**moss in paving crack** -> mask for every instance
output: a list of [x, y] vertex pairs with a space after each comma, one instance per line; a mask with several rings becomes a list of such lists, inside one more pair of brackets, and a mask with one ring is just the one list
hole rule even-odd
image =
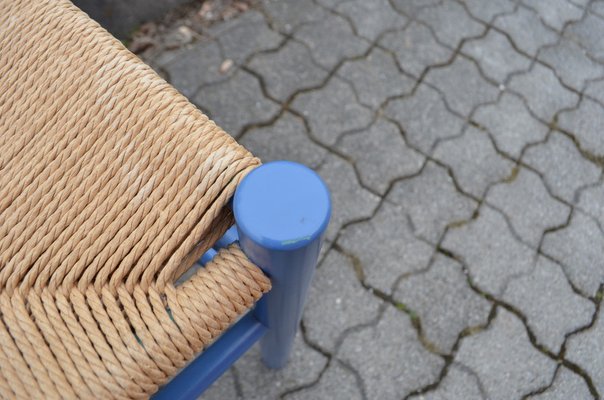
[[518, 166], [514, 166], [511, 171], [510, 175], [503, 179], [503, 182], [507, 183], [511, 183], [515, 181], [519, 174], [519, 170], [520, 171]]

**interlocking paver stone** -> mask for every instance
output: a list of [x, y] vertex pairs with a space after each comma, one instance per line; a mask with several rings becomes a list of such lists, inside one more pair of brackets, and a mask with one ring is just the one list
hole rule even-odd
[[537, 247], [545, 231], [563, 225], [567, 220], [570, 213], [570, 207], [563, 203], [551, 197], [541, 179], [537, 174], [525, 168], [521, 168], [512, 182], [502, 182], [491, 187], [486, 197], [485, 201], [501, 210], [508, 218], [515, 232], [528, 244]]
[[586, 55], [586, 51], [575, 42], [564, 37], [557, 45], [543, 48], [539, 53], [539, 59], [546, 63], [553, 68], [562, 81], [567, 85], [578, 91], [582, 91], [587, 81], [595, 79], [604, 76], [604, 66], [592, 60]]
[[[310, 384], [316, 381], [327, 363], [327, 359], [321, 353], [317, 352], [304, 343], [301, 333], [297, 333], [289, 363], [281, 370], [270, 369], [262, 363], [258, 344], [256, 345], [234, 364], [238, 376], [243, 398], [256, 400], [267, 399], [277, 399], [281, 393], [301, 386]], [[300, 368], [301, 364], [305, 368]]]
[[444, 362], [442, 358], [430, 353], [421, 346], [409, 317], [389, 306], [378, 324], [350, 334], [345, 340], [336, 356], [349, 364], [358, 371], [364, 383], [368, 398], [386, 400], [403, 398], [411, 392], [436, 381]]
[[601, 174], [601, 170], [598, 166], [583, 158], [573, 141], [561, 133], [554, 131], [550, 135], [546, 143], [528, 148], [523, 157], [523, 161], [537, 170], [542, 174], [545, 182], [553, 193], [571, 204], [575, 203], [577, 191], [583, 187], [597, 182]]
[[263, 0], [262, 4], [264, 10], [268, 15], [273, 26], [278, 30], [285, 33], [290, 34], [302, 25], [312, 22], [320, 20], [328, 16], [328, 12], [319, 7], [317, 7], [313, 0]]
[[201, 86], [227, 79], [229, 75], [220, 73], [220, 67], [223, 60], [218, 44], [214, 41], [202, 41], [189, 47], [185, 47], [173, 51], [169, 57], [163, 57], [169, 61], [163, 62], [159, 62], [160, 67], [164, 68], [168, 74], [170, 79], [170, 83], [184, 95], [191, 98]]
[[399, 123], [404, 131], [409, 144], [427, 154], [431, 154], [434, 146], [438, 140], [459, 135], [464, 124], [463, 120], [448, 110], [440, 94], [432, 88], [421, 83], [414, 95], [391, 101], [385, 109], [385, 114]]
[[461, 5], [457, 2], [453, 0], [444, 0], [439, 5], [422, 9], [418, 14], [417, 19], [427, 23], [433, 30], [439, 41], [454, 49], [458, 47], [459, 43], [464, 39], [471, 37], [479, 36], [485, 29], [484, 25], [472, 19]]
[[466, 58], [461, 56], [457, 56], [452, 64], [442, 67], [431, 69], [426, 76], [426, 81], [439, 89], [443, 94], [445, 100], [451, 109], [462, 115], [467, 117], [476, 106], [489, 102], [496, 101], [499, 91], [495, 86], [490, 84], [483, 78], [475, 64]]
[[469, 219], [476, 207], [476, 202], [458, 192], [446, 170], [432, 162], [428, 162], [420, 175], [396, 183], [388, 195], [387, 199], [401, 206], [408, 215], [416, 235], [420, 236], [433, 243], [437, 243], [448, 224]]
[[468, 285], [467, 278], [458, 262], [442, 255], [438, 255], [428, 271], [413, 275], [403, 280], [394, 294], [394, 298], [404, 304], [411, 310], [417, 314], [420, 319], [424, 336], [442, 353], [449, 353], [456, 341], [458, 336], [464, 329], [486, 323], [491, 306], [488, 301], [473, 291]]
[[233, 60], [236, 64], [240, 64], [252, 54], [261, 51], [277, 48], [283, 39], [281, 35], [269, 28], [262, 14], [254, 10], [252, 10], [237, 18], [229, 20], [210, 29], [210, 34], [217, 39], [222, 49], [224, 57]]
[[523, 96], [526, 101], [529, 108], [536, 116], [547, 123], [550, 122], [556, 113], [564, 109], [573, 107], [577, 104], [579, 99], [577, 94], [568, 90], [561, 85], [558, 79], [550, 69], [535, 62], [531, 71], [518, 75], [514, 75], [509, 84], [509, 88]]
[[389, 97], [399, 96], [405, 94], [410, 93], [415, 83], [412, 79], [400, 73], [392, 56], [379, 48], [375, 48], [365, 59], [345, 62], [342, 67], [338, 70], [338, 76], [347, 81], [354, 87], [361, 103], [375, 110]]
[[578, 205], [579, 208], [594, 218], [599, 222], [601, 227], [604, 227], [604, 182], [600, 182], [599, 184], [585, 188], [580, 194]]
[[268, 94], [279, 100], [284, 101], [297, 91], [306, 88], [318, 87], [324, 81], [328, 74], [328, 72], [314, 63], [307, 48], [302, 44], [291, 40], [276, 52], [262, 53], [254, 56], [249, 65], [250, 68], [258, 73], [263, 77]]
[[604, 260], [602, 256], [604, 252], [604, 234], [593, 219], [575, 209], [571, 218], [570, 224], [563, 229], [548, 233], [544, 237], [542, 251], [557, 260], [564, 266], [566, 272], [573, 284], [589, 296], [594, 296], [600, 284], [604, 282]]
[[469, 11], [469, 13], [475, 17], [480, 19], [485, 22], [491, 23], [496, 16], [503, 14], [512, 13], [516, 7], [515, 1], [507, 0], [490, 1], [478, 0], [465, 0], [464, 2]]
[[400, 207], [384, 202], [376, 214], [371, 220], [351, 225], [342, 231], [337, 243], [349, 253], [355, 255], [362, 265], [366, 283], [372, 287], [379, 289], [385, 293], [391, 293], [398, 277], [427, 268], [430, 259], [434, 251], [433, 247], [415, 237], [408, 222], [407, 217]]
[[235, 399], [239, 397], [236, 390], [233, 372], [230, 370], [226, 372], [205, 391], [202, 395], [199, 400], [214, 400]]
[[572, 39], [578, 41], [583, 48], [587, 49], [588, 53], [600, 62], [604, 62], [604, 43], [601, 39], [604, 35], [604, 24], [602, 18], [591, 14], [588, 14], [584, 19], [578, 22], [571, 24], [565, 34]]
[[343, 367], [341, 363], [336, 360], [332, 360], [330, 365], [321, 377], [318, 383], [312, 386], [285, 396], [284, 399], [289, 400], [329, 399], [334, 400], [362, 400], [363, 397], [354, 375], [350, 371]]
[[558, 36], [555, 31], [548, 28], [543, 24], [535, 12], [525, 7], [517, 7], [517, 10], [513, 13], [498, 16], [494, 21], [494, 26], [508, 34], [512, 39], [515, 47], [531, 56], [535, 56], [540, 47], [550, 44], [554, 44], [558, 41]]
[[440, 142], [434, 152], [434, 157], [452, 169], [455, 178], [462, 190], [473, 195], [478, 198], [482, 198], [485, 192], [490, 185], [503, 179], [510, 174], [514, 165], [512, 161], [504, 158], [497, 153], [487, 132], [481, 131], [470, 125], [460, 137]]
[[449, 368], [446, 375], [435, 389], [427, 393], [410, 397], [411, 400], [450, 400], [454, 399], [475, 400], [486, 400], [481, 391], [480, 383], [475, 375], [466, 367], [453, 363]]
[[573, 134], [579, 142], [581, 148], [597, 155], [604, 155], [604, 140], [602, 140], [602, 127], [604, 123], [604, 107], [598, 103], [584, 96], [578, 109], [562, 113], [559, 117], [558, 123], [561, 128]]
[[473, 284], [485, 292], [498, 296], [502, 293], [510, 279], [516, 276], [530, 272], [534, 266], [535, 251], [519, 241], [512, 235], [504, 218], [500, 213], [483, 204], [478, 218], [460, 227], [448, 231], [441, 245], [444, 249], [448, 250], [460, 258], [466, 267]]
[[252, 75], [239, 69], [229, 80], [204, 87], [198, 91], [193, 100], [202, 110], [208, 113], [214, 121], [233, 136], [238, 136], [244, 126], [268, 120], [278, 112], [280, 106], [263, 96], [258, 80]]
[[480, 125], [486, 128], [493, 138], [496, 144], [498, 149], [517, 159], [520, 157], [522, 151], [527, 144], [542, 141], [546, 136], [548, 131], [548, 127], [532, 117], [521, 99], [515, 95], [508, 92], [504, 92], [496, 104], [491, 104], [479, 107], [474, 114], [472, 118]]
[[325, 181], [331, 192], [332, 208], [332, 216], [327, 230], [326, 237], [329, 240], [334, 239], [337, 233], [343, 225], [358, 219], [370, 217], [380, 201], [380, 198], [367, 190], [361, 187], [358, 182], [352, 166], [344, 160], [334, 155], [328, 155], [317, 171]]
[[325, 68], [330, 70], [345, 59], [362, 55], [370, 47], [370, 42], [355, 35], [349, 23], [342, 17], [330, 14], [325, 18], [319, 21], [303, 25], [295, 33], [295, 37], [307, 44], [310, 49], [316, 62]]
[[502, 34], [494, 30], [490, 30], [484, 38], [470, 40], [464, 43], [461, 51], [465, 54], [474, 59], [479, 65], [486, 76], [501, 84], [506, 80], [511, 73], [518, 71], [528, 70], [531, 60], [514, 49], [508, 39]]
[[456, 361], [471, 368], [478, 376], [489, 399], [497, 400], [501, 399], [520, 398], [524, 395], [547, 385], [552, 380], [557, 363], [541, 353], [532, 346], [524, 326], [520, 320], [510, 312], [500, 308], [490, 327], [486, 330], [463, 340], [455, 358]]
[[415, 174], [420, 170], [424, 162], [424, 156], [406, 145], [401, 134], [396, 125], [383, 119], [379, 118], [368, 130], [344, 136], [338, 148], [352, 158], [355, 163], [363, 184], [381, 194], [385, 192], [394, 179]]
[[565, 358], [579, 365], [589, 374], [596, 389], [600, 394], [604, 393], [604, 359], [599, 355], [604, 354], [604, 340], [601, 339], [604, 337], [604, 307], [600, 307], [596, 322], [590, 329], [573, 336], [568, 339], [567, 348]]
[[553, 382], [551, 387], [546, 390], [542, 393], [537, 394], [533, 396], [529, 396], [528, 399], [537, 400], [557, 400], [580, 399], [588, 399], [593, 398], [588, 387], [583, 378], [564, 367], [560, 367]]
[[419, 77], [427, 67], [444, 63], [451, 58], [454, 51], [438, 43], [428, 27], [413, 20], [404, 30], [388, 33], [380, 40], [380, 44], [394, 52], [402, 69], [416, 77]]
[[503, 296], [503, 300], [520, 310], [527, 319], [528, 325], [536, 337], [538, 343], [542, 344], [555, 353], [559, 352], [566, 334], [589, 324], [595, 311], [594, 304], [573, 292], [561, 267], [557, 264], [544, 257], [539, 257], [534, 270], [528, 275], [517, 278], [510, 282]]
[[543, 21], [549, 26], [561, 32], [566, 23], [573, 21], [576, 21], [580, 19], [585, 11], [567, 0], [549, 0], [547, 3], [539, 0], [522, 0], [523, 4], [535, 10]]
[[336, 11], [341, 14], [348, 16], [352, 21], [359, 35], [369, 40], [373, 41], [377, 39], [380, 34], [387, 30], [398, 29], [403, 28], [407, 22], [407, 18], [393, 10], [388, 0], [374, 0], [370, 1], [349, 1], [341, 3], [336, 7]]
[[372, 118], [372, 112], [367, 108], [357, 103], [353, 90], [348, 83], [337, 77], [332, 77], [328, 83], [323, 88], [303, 93], [295, 98], [292, 107], [303, 115], [307, 119], [314, 137], [326, 145], [333, 145], [341, 134], [348, 131], [358, 130], [369, 125]]
[[260, 127], [251, 129], [238, 141], [254, 154], [265, 162], [277, 160], [289, 160], [302, 163], [313, 168], [317, 168], [326, 156], [327, 150], [313, 143], [307, 135], [303, 122], [297, 117], [286, 111], [274, 124], [266, 127]]
[[310, 290], [304, 315], [307, 337], [313, 343], [328, 351], [334, 351], [338, 339], [344, 331], [355, 326], [369, 323], [377, 317], [378, 308], [382, 302], [363, 287], [355, 274], [354, 267], [346, 257], [335, 250], [331, 250], [316, 273]]

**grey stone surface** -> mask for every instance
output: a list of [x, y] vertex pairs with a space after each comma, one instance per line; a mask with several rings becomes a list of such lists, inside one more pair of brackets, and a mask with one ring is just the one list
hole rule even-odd
[[487, 23], [491, 23], [496, 16], [511, 13], [515, 10], [516, 6], [515, 1], [509, 0], [488, 1], [480, 0], [465, 0], [464, 2], [470, 14], [475, 17]]
[[604, 227], [604, 182], [600, 181], [600, 183], [584, 189], [580, 194], [578, 205], [580, 209], [598, 221], [601, 227]]
[[305, 344], [300, 333], [297, 334], [289, 363], [281, 370], [270, 369], [263, 364], [261, 360], [259, 345], [256, 345], [234, 364], [234, 368], [237, 374], [243, 398], [256, 400], [267, 399], [278, 399], [281, 393], [304, 385], [308, 385], [316, 381], [327, 363], [327, 358]]
[[327, 150], [317, 145], [310, 140], [307, 134], [306, 129], [301, 119], [286, 111], [275, 123], [269, 126], [254, 128], [249, 131], [238, 141], [264, 162], [278, 160], [289, 160], [299, 162], [316, 169], [326, 157]]
[[489, 83], [483, 78], [475, 64], [466, 58], [458, 55], [455, 59], [452, 64], [442, 67], [431, 69], [426, 76], [425, 80], [439, 89], [443, 93], [445, 100], [451, 109], [466, 117], [470, 115], [471, 111], [478, 105], [495, 101], [497, 98], [499, 91], [495, 86]]
[[411, 18], [415, 18], [422, 9], [426, 8], [433, 7], [441, 3], [441, 0], [392, 0], [392, 4], [394, 5], [395, 9]]
[[316, 384], [312, 386], [285, 396], [284, 399], [289, 400], [331, 399], [334, 400], [363, 400], [362, 393], [352, 372], [348, 371], [338, 360], [332, 360], [329, 366]]
[[530, 342], [524, 326], [518, 318], [506, 310], [499, 308], [496, 317], [487, 330], [464, 339], [455, 357], [456, 361], [472, 369], [478, 376], [489, 399], [497, 400], [501, 399], [520, 398], [524, 395], [547, 385], [552, 379], [557, 365], [555, 361], [542, 354], [533, 347]]
[[404, 30], [388, 33], [381, 38], [380, 44], [394, 52], [401, 67], [407, 72], [418, 78], [428, 66], [446, 63], [451, 57], [454, 51], [438, 43], [428, 27], [416, 21], [411, 21]]
[[406, 97], [389, 102], [384, 111], [387, 116], [397, 121], [405, 132], [405, 136], [409, 144], [427, 154], [431, 154], [434, 146], [439, 140], [456, 136], [460, 134], [464, 124], [463, 120], [448, 110], [440, 94], [432, 88], [424, 84], [420, 84], [413, 96]]
[[311, 51], [316, 62], [325, 68], [331, 70], [339, 63], [346, 59], [364, 54], [370, 45], [369, 41], [354, 35], [353, 31], [347, 20], [342, 17], [331, 14], [319, 21], [303, 25], [295, 32], [295, 37], [307, 44]]
[[239, 70], [229, 80], [215, 84], [207, 86], [199, 90], [193, 99], [194, 103], [210, 116], [214, 121], [233, 136], [237, 137], [244, 126], [265, 121], [277, 114], [280, 106], [263, 96], [259, 82], [255, 77], [245, 71]]
[[569, 39], [564, 38], [556, 45], [543, 48], [539, 53], [539, 59], [555, 69], [562, 82], [571, 87], [577, 91], [582, 91], [585, 86], [587, 81], [603, 77], [604, 75], [604, 66], [592, 60], [587, 56], [586, 51], [575, 42]]
[[539, 118], [548, 123], [550, 122], [556, 113], [564, 109], [573, 107], [577, 104], [579, 99], [577, 94], [568, 90], [561, 85], [558, 79], [550, 69], [540, 64], [536, 63], [529, 72], [513, 76], [508, 87], [521, 95], [526, 101], [529, 109]]
[[436, 381], [444, 363], [443, 359], [430, 353], [421, 346], [409, 317], [389, 306], [378, 324], [350, 334], [345, 340], [336, 356], [349, 364], [358, 371], [365, 386], [367, 397], [384, 400], [399, 399], [404, 397], [414, 390]]
[[563, 229], [552, 232], [545, 235], [542, 246], [542, 251], [560, 262], [563, 266], [572, 283], [588, 296], [595, 296], [600, 284], [604, 282], [604, 260], [602, 256], [604, 252], [604, 234], [593, 219], [579, 211], [575, 210], [571, 218], [570, 224]]
[[375, 110], [389, 97], [399, 96], [410, 93], [415, 83], [412, 79], [402, 74], [399, 70], [392, 56], [379, 48], [375, 48], [366, 58], [360, 60], [348, 61], [344, 63], [337, 73], [343, 79], [348, 81], [355, 89], [361, 103]]
[[307, 119], [314, 137], [325, 145], [333, 145], [342, 133], [363, 128], [370, 124], [372, 117], [372, 112], [367, 108], [357, 103], [353, 90], [349, 84], [337, 77], [332, 77], [327, 85], [317, 90], [303, 93], [296, 97], [291, 107], [299, 112]]
[[416, 235], [420, 236], [433, 243], [437, 243], [447, 225], [469, 219], [476, 207], [475, 201], [461, 194], [456, 190], [451, 178], [445, 169], [429, 161], [420, 175], [397, 183], [388, 195], [387, 199], [401, 206], [404, 211], [409, 215], [410, 221]]
[[[464, 43], [461, 51], [476, 61], [485, 75], [500, 84], [504, 83], [511, 73], [521, 71], [528, 70], [531, 63], [530, 59], [516, 51], [512, 46], [506, 36], [494, 30], [490, 30], [484, 38], [470, 40]], [[487, 4], [492, 2], [484, 2]]]
[[570, 213], [570, 207], [550, 196], [540, 177], [535, 173], [525, 168], [521, 168], [516, 176], [509, 182], [504, 182], [497, 184], [490, 188], [485, 201], [501, 210], [508, 218], [515, 232], [527, 243], [532, 246], [537, 247], [540, 242], [544, 232], [550, 229], [561, 226], [566, 222]]
[[501, 15], [496, 18], [493, 25], [510, 36], [516, 48], [524, 52], [530, 56], [535, 56], [540, 47], [550, 44], [555, 44], [558, 39], [556, 32], [543, 25], [539, 17], [534, 11], [524, 7], [518, 7], [514, 13], [510, 14]]
[[357, 257], [363, 269], [364, 281], [370, 286], [378, 289], [385, 293], [391, 293], [397, 280], [401, 276], [426, 269], [434, 251], [433, 247], [414, 236], [406, 215], [400, 207], [384, 202], [376, 214], [371, 220], [351, 225], [343, 230], [337, 243], [349, 253]]
[[369, 129], [344, 136], [338, 147], [341, 151], [350, 156], [357, 168], [361, 180], [365, 186], [370, 188], [383, 195], [394, 179], [412, 175], [418, 172], [423, 165], [425, 158], [419, 153], [406, 145], [401, 133], [394, 124], [383, 119], [379, 118]]
[[[604, 281], [604, 143], [601, 133], [604, 122], [604, 33], [603, 2], [584, 0], [494, 0], [262, 0], [250, 4], [250, 10], [213, 23], [202, 22], [195, 6], [177, 20], [158, 21], [154, 44], [140, 55], [264, 161], [284, 158], [308, 164], [324, 178], [332, 193], [333, 215], [303, 320], [305, 337], [297, 337], [294, 356], [285, 371], [271, 371], [262, 366], [256, 347], [206, 393], [204, 398], [387, 399], [486, 399], [534, 397], [555, 398], [592, 398], [586, 383], [591, 382], [604, 394], [601, 356], [602, 322], [584, 329], [602, 295], [597, 290]], [[181, 25], [199, 29], [202, 34], [176, 48], [172, 37]], [[568, 363], [544, 356], [561, 350]], [[574, 3], [588, 13], [581, 21]], [[586, 374], [585, 379], [572, 368], [573, 364]], [[499, 315], [489, 314], [500, 303]]]
[[546, 390], [542, 393], [537, 394], [533, 396], [529, 396], [528, 399], [537, 400], [556, 400], [579, 399], [589, 399], [593, 398], [592, 394], [590, 393], [589, 388], [582, 377], [568, 369], [560, 366], [551, 387]]
[[598, 103], [588, 98], [584, 97], [576, 110], [565, 112], [560, 115], [558, 123], [561, 128], [573, 134], [578, 141], [581, 148], [588, 151], [593, 154], [604, 156], [604, 140], [602, 140], [601, 128], [604, 122], [604, 107]]
[[504, 92], [496, 104], [491, 104], [479, 107], [474, 114], [472, 119], [488, 130], [496, 144], [498, 149], [514, 158], [518, 159], [527, 144], [538, 142], [544, 139], [548, 131], [548, 127], [531, 116], [521, 98], [508, 92]]
[[376, 317], [378, 309], [382, 301], [363, 288], [355, 273], [354, 266], [348, 258], [335, 250], [330, 250], [316, 273], [309, 294], [304, 316], [307, 337], [313, 343], [328, 351], [334, 352], [339, 337], [349, 328], [372, 322]]
[[604, 353], [604, 340], [601, 339], [604, 337], [604, 307], [600, 307], [595, 324], [590, 329], [577, 334], [569, 338], [567, 344], [566, 359], [577, 364], [589, 374], [598, 393], [604, 393], [604, 363], [600, 355]]
[[264, 12], [268, 15], [272, 26], [277, 30], [286, 34], [290, 34], [303, 25], [323, 19], [327, 17], [328, 13], [320, 7], [317, 7], [313, 0], [263, 0], [262, 5]]
[[592, 2], [589, 6], [589, 10], [593, 13], [603, 18], [604, 18], [604, 1], [598, 0]]
[[281, 101], [285, 101], [293, 95], [298, 90], [320, 86], [327, 76], [328, 72], [314, 63], [307, 48], [302, 43], [291, 40], [281, 48], [275, 52], [270, 52], [258, 54], [249, 62], [249, 67], [263, 77], [266, 89], [269, 95]]
[[549, 0], [547, 3], [539, 0], [522, 0], [523, 4], [531, 8], [537, 12], [544, 23], [549, 26], [561, 32], [566, 23], [579, 20], [582, 17], [584, 10], [567, 0]]
[[478, 198], [482, 198], [488, 187], [510, 175], [514, 164], [497, 153], [487, 132], [480, 130], [470, 125], [460, 137], [440, 142], [434, 152], [434, 157], [452, 169], [455, 178], [462, 190]]
[[486, 29], [484, 25], [472, 19], [461, 5], [457, 2], [453, 0], [444, 0], [438, 5], [422, 9], [418, 14], [417, 19], [426, 23], [432, 28], [439, 41], [453, 49], [457, 48], [463, 39], [478, 36]]
[[332, 216], [327, 230], [326, 237], [329, 240], [333, 240], [342, 226], [358, 219], [370, 217], [380, 202], [380, 198], [362, 187], [357, 180], [353, 167], [344, 160], [337, 156], [333, 155], [329, 155], [321, 165], [317, 171], [325, 181], [331, 192], [332, 208]]
[[595, 307], [593, 303], [573, 292], [561, 267], [557, 264], [544, 257], [539, 257], [534, 270], [528, 275], [516, 278], [510, 282], [503, 296], [503, 300], [520, 310], [527, 319], [528, 326], [536, 336], [537, 342], [545, 346], [554, 353], [558, 353], [567, 334], [589, 324], [595, 311]]
[[162, 57], [165, 61], [159, 60], [158, 65], [164, 69], [168, 74], [171, 84], [183, 94], [188, 97], [191, 98], [201, 86], [211, 83], [219, 82], [228, 78], [231, 74], [221, 74], [220, 69], [223, 59], [218, 44], [214, 41], [201, 41], [189, 47], [185, 47], [166, 53]]
[[583, 158], [573, 141], [566, 136], [556, 131], [552, 131], [546, 143], [528, 148], [523, 157], [523, 161], [537, 170], [541, 173], [546, 184], [555, 195], [574, 205], [580, 188], [596, 183], [601, 175], [601, 169], [595, 164]]
[[584, 19], [570, 25], [565, 34], [572, 39], [577, 41], [581, 46], [587, 50], [589, 54], [600, 62], [604, 62], [604, 43], [601, 39], [604, 35], [604, 24], [602, 19], [596, 15], [588, 14]]
[[446, 375], [434, 390], [424, 394], [411, 396], [410, 400], [451, 400], [455, 399], [474, 400], [486, 400], [482, 392], [479, 381], [475, 374], [466, 367], [453, 363], [449, 368]]
[[203, 393], [199, 400], [212, 400], [235, 399], [239, 397], [236, 390], [235, 382], [233, 372], [232, 370], [228, 370]]
[[467, 278], [458, 262], [442, 255], [438, 255], [428, 271], [416, 274], [405, 279], [400, 283], [394, 295], [394, 299], [401, 302], [419, 316], [424, 336], [441, 353], [448, 354], [452, 349], [460, 333], [467, 328], [485, 324], [491, 307], [490, 303], [471, 289], [468, 284]]
[[586, 87], [584, 94], [588, 95], [593, 99], [600, 102], [600, 104], [604, 104], [604, 79], [598, 79], [600, 80], [590, 82]]
[[371, 41], [376, 40], [384, 31], [403, 28], [407, 22], [407, 18], [393, 10], [388, 0], [374, 0], [370, 1], [347, 1], [341, 3], [334, 9], [339, 13], [349, 17], [352, 21], [359, 35]]
[[512, 234], [503, 216], [498, 212], [487, 206], [483, 205], [477, 218], [461, 226], [449, 230], [442, 242], [441, 247], [451, 252], [461, 260], [468, 270], [472, 283], [480, 289], [495, 296], [501, 295], [511, 278], [530, 272], [534, 268], [535, 251], [517, 240]]
[[232, 60], [237, 64], [241, 64], [251, 55], [258, 52], [277, 48], [284, 38], [279, 34], [269, 28], [262, 14], [254, 10], [245, 13], [238, 18], [232, 19], [218, 25], [214, 28], [209, 30], [209, 33], [218, 40], [223, 52], [224, 57]]

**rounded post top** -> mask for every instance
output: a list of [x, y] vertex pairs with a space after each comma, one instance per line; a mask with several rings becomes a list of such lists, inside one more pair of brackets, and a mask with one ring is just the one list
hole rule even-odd
[[234, 215], [240, 233], [246, 236], [258, 245], [273, 250], [291, 250], [303, 247], [320, 237], [327, 227], [331, 212], [331, 203], [328, 188], [318, 174], [304, 165], [288, 161], [276, 161], [264, 164], [250, 172], [237, 187], [233, 202]]

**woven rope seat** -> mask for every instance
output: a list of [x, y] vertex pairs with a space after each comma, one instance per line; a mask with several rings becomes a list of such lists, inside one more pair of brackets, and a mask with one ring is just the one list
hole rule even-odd
[[145, 398], [157, 391], [254, 304], [270, 287], [270, 280], [234, 245], [220, 251], [214, 259], [181, 284], [174, 283], [234, 223], [228, 203], [241, 179], [260, 163], [96, 23], [69, 2], [61, 0], [0, 0], [0, 398]]

